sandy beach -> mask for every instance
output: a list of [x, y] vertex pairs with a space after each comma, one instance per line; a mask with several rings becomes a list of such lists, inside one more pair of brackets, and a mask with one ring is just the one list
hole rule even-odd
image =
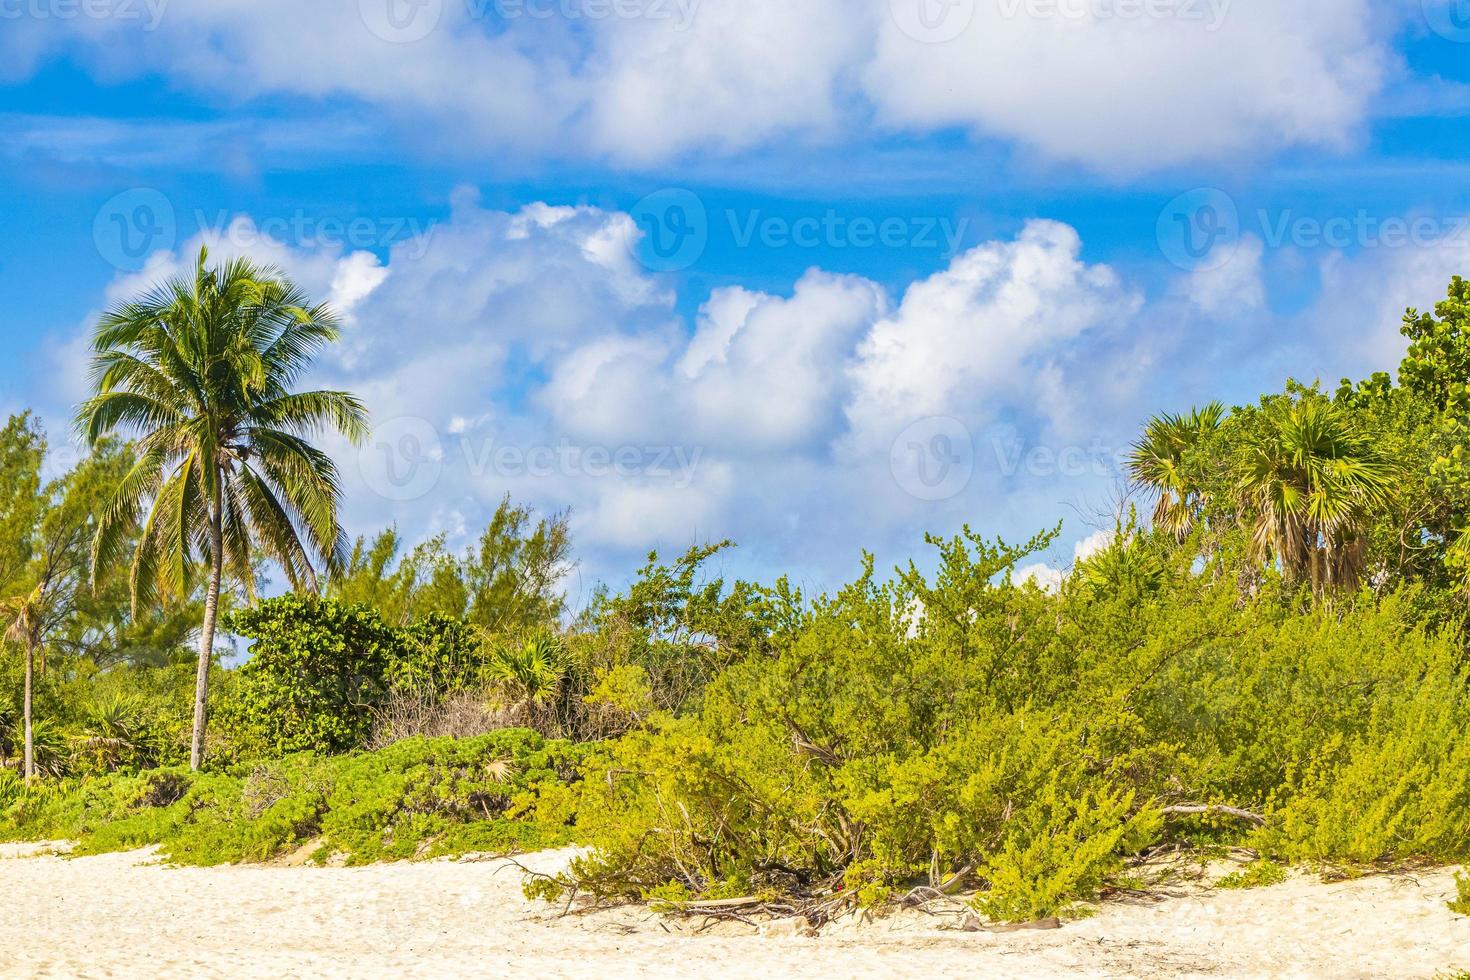
[[[960, 931], [958, 916], [909, 913], [876, 922], [838, 921], [814, 937], [764, 934], [737, 922], [695, 931], [700, 923], [671, 926], [644, 911], [626, 909], [563, 917], [520, 896], [520, 871], [506, 861], [438, 862], [351, 868], [280, 867], [170, 868], [147, 851], [68, 860], [35, 847], [0, 847], [0, 975], [61, 977], [206, 976], [269, 977], [467, 976], [839, 977], [852, 976], [1367, 976], [1428, 977], [1470, 967], [1470, 919], [1451, 914], [1443, 903], [1455, 893], [1451, 870], [1326, 884], [1308, 876], [1248, 891], [1220, 891], [1182, 884], [1155, 898], [1105, 903], [1097, 914], [1055, 930], [1000, 933]], [[546, 871], [567, 858], [564, 852], [524, 858], [526, 865]]]

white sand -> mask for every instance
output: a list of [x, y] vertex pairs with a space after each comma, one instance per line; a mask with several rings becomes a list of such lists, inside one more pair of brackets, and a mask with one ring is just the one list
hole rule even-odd
[[[1097, 915], [1052, 931], [1003, 934], [954, 931], [952, 918], [908, 914], [873, 924], [837, 923], [816, 938], [777, 938], [750, 934], [739, 924], [698, 935], [670, 932], [658, 918], [632, 909], [563, 918], [521, 897], [519, 872], [504, 862], [399, 864], [364, 868], [247, 867], [184, 869], [162, 867], [146, 852], [74, 859], [34, 855], [34, 848], [0, 847], [0, 975], [9, 976], [597, 976], [819, 977], [828, 980], [853, 976], [1253, 976], [1431, 976], [1453, 968], [1470, 969], [1470, 919], [1450, 914], [1444, 903], [1456, 890], [1449, 870], [1328, 884], [1303, 876], [1262, 890], [1220, 891], [1185, 885], [1163, 900], [1106, 903]], [[525, 862], [547, 870], [566, 855], [543, 853]]]

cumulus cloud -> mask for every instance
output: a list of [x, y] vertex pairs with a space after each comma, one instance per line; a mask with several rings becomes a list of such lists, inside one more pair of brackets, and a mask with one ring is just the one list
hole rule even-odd
[[[1067, 394], [1055, 378], [1056, 364], [1071, 343], [1090, 331], [1115, 326], [1136, 314], [1142, 300], [1106, 265], [1089, 265], [1081, 259], [1081, 240], [1072, 227], [1052, 221], [1031, 221], [1015, 241], [986, 243], [956, 258], [949, 267], [909, 287], [900, 306], [867, 334], [851, 371], [853, 389], [846, 407], [852, 430], [851, 448], [859, 453], [886, 448], [903, 425], [926, 416], [955, 416], [979, 425], [1018, 399], [1029, 407], [1060, 413]], [[1035, 405], [1036, 381], [1049, 376], [1054, 405]]]
[[1124, 174], [1195, 161], [1247, 158], [1301, 145], [1341, 147], [1356, 137], [1394, 64], [1384, 42], [1395, 33], [1367, 0], [1184, 0], [1138, 5], [1151, 15], [1120, 16], [1121, 5], [1073, 0], [1044, 4], [1023, 0], [948, 5], [947, 16], [962, 18], [936, 38], [914, 28], [904, 3], [887, 0], [707, 0], [635, 5], [640, 16], [591, 16], [591, 5], [565, 5], [579, 16], [530, 16], [530, 5], [445, 2], [420, 3], [406, 22], [387, 19], [388, 0], [341, 0], [303, 5], [295, 0], [216, 0], [207, 4], [168, 4], [153, 24], [141, 4], [138, 18], [21, 19], [8, 22], [0, 46], [13, 77], [24, 77], [53, 57], [75, 57], [105, 79], [157, 74], [215, 100], [230, 103], [281, 96], [354, 102], [372, 108], [414, 133], [416, 146], [439, 151], [507, 150], [532, 156], [592, 156], [638, 166], [693, 155], [726, 155], [779, 142], [829, 143], [896, 132], [934, 133], [960, 127], [982, 138], [1008, 140], [1045, 157]]
[[1272, 150], [1289, 145], [1341, 146], [1356, 133], [1383, 81], [1387, 59], [1368, 0], [1190, 2], [1133, 5], [1136, 16], [1120, 15], [1125, 5], [1067, 1], [1043, 4], [1020, 0], [976, 4], [972, 22], [952, 40], [926, 45], [895, 31], [880, 32], [875, 57], [864, 72], [865, 86], [886, 125], [907, 130], [963, 126], [985, 135], [1011, 138], [1050, 157], [1083, 162], [1108, 170], [1133, 171]]
[[1262, 262], [1265, 250], [1263, 241], [1256, 235], [1244, 235], [1240, 241], [1229, 246], [1216, 246], [1226, 254], [1207, 256], [1201, 266], [1190, 273], [1186, 285], [1189, 299], [1196, 308], [1207, 316], [1232, 318], [1256, 312], [1265, 306], [1266, 296], [1262, 272]]
[[[1107, 266], [1085, 262], [1077, 231], [1055, 222], [1031, 222], [1013, 238], [983, 243], [895, 297], [869, 279], [812, 268], [780, 292], [735, 285], [714, 288], [686, 320], [664, 278], [643, 270], [634, 257], [638, 231], [622, 212], [534, 204], [509, 212], [484, 207], [472, 192], [461, 191], [446, 222], [390, 250], [387, 259], [339, 248], [290, 246], [261, 237], [244, 214], [117, 280], [104, 298], [112, 302], [167, 274], [185, 271], [201, 243], [218, 257], [241, 253], [278, 265], [343, 312], [344, 338], [319, 364], [312, 382], [351, 389], [368, 402], [376, 432], [362, 449], [331, 442], [344, 474], [350, 528], [363, 534], [396, 522], [410, 538], [436, 532], [470, 535], [506, 493], [547, 513], [569, 510], [589, 577], [622, 574], [649, 546], [674, 551], [699, 541], [729, 537], [747, 544], [751, 572], [793, 566], [825, 584], [851, 570], [861, 542], [894, 561], [917, 550], [924, 531], [952, 531], [963, 523], [1015, 536], [1053, 525], [1069, 499], [1110, 489], [1114, 474], [1086, 454], [1061, 452], [1075, 425], [1104, 447], [1123, 444], [1135, 414], [1112, 411], [1116, 366], [1098, 350], [1131, 343], [1142, 297]], [[944, 470], [937, 492], [895, 463], [896, 435], [918, 426], [913, 442]], [[941, 431], [924, 428], [937, 413], [946, 417]]]

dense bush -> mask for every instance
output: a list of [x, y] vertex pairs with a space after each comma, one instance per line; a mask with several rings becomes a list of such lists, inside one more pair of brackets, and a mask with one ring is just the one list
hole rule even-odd
[[250, 658], [236, 673], [232, 687], [221, 699], [216, 720], [222, 749], [237, 758], [260, 758], [304, 751], [326, 753], [350, 751], [365, 745], [373, 728], [376, 710], [394, 693], [426, 690], [445, 694], [460, 689], [476, 677], [481, 663], [479, 632], [466, 624], [435, 614], [407, 627], [391, 627], [371, 608], [296, 594], [265, 601], [230, 618], [228, 628], [251, 641]]
[[[1238, 574], [1224, 553], [1202, 567], [1179, 556], [1155, 575], [1103, 590], [1079, 576], [1059, 596], [1012, 584], [1009, 571], [1047, 538], [1016, 549], [968, 534], [940, 545], [939, 571], [879, 584], [871, 572], [836, 595], [815, 601], [773, 639], [773, 653], [734, 665], [714, 681], [695, 716], [661, 719], [597, 753], [578, 791], [578, 833], [595, 849], [558, 882], [536, 884], [539, 895], [573, 885], [611, 899], [680, 894], [709, 897], [849, 890], [864, 901], [879, 902], [899, 889], [966, 876], [982, 887], [978, 906], [995, 917], [1028, 918], [1052, 913], [1096, 893], [1129, 856], [1165, 841], [1247, 843], [1279, 858], [1351, 863], [1470, 857], [1470, 756], [1458, 733], [1470, 726], [1463, 648], [1458, 632], [1429, 632], [1418, 594], [1346, 597], [1333, 604], [1311, 602], [1268, 576], [1248, 602], [1233, 587]], [[1264, 827], [1213, 808], [1259, 813]]]
[[306, 753], [199, 774], [176, 768], [41, 784], [26, 790], [17, 779], [0, 776], [0, 837], [12, 839], [72, 839], [84, 854], [157, 844], [172, 861], [199, 865], [269, 860], [310, 844], [316, 861], [336, 857], [354, 863], [484, 851], [509, 852], [566, 843], [569, 827], [518, 818], [522, 810], [534, 807], [543, 792], [553, 792], [574, 775], [582, 751], [569, 743], [548, 741], [526, 730], [507, 730], [473, 739], [405, 740], [378, 752], [329, 757]]

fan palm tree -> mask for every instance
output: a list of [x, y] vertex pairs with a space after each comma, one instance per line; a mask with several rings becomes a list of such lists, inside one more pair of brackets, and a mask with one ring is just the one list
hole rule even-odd
[[1366, 557], [1365, 529], [1371, 510], [1387, 502], [1393, 477], [1392, 466], [1355, 427], [1351, 416], [1326, 399], [1309, 395], [1298, 399], [1281, 399], [1262, 410], [1258, 425], [1249, 427], [1245, 435], [1235, 493], [1238, 509], [1252, 529], [1252, 551], [1259, 560], [1278, 560], [1289, 579], [1310, 580], [1314, 588], [1357, 583]]
[[136, 438], [138, 458], [99, 519], [92, 547], [93, 584], [130, 539], [135, 539], [129, 581], [135, 610], [141, 602], [183, 598], [191, 592], [195, 559], [208, 567], [196, 681], [191, 762], [196, 770], [203, 762], [208, 682], [222, 579], [225, 569], [253, 597], [252, 551], [257, 548], [279, 565], [293, 588], [316, 590], [315, 560], [338, 568], [348, 545], [338, 520], [340, 487], [335, 463], [307, 439], [332, 428], [358, 443], [367, 434], [367, 414], [360, 402], [346, 392], [291, 390], [318, 350], [339, 337], [335, 317], [327, 306], [310, 306], [298, 288], [276, 270], [238, 258], [212, 268], [203, 249], [194, 270], [104, 314], [94, 336], [93, 382], [96, 393], [78, 410], [78, 428], [91, 445], [115, 431]]
[[489, 677], [509, 693], [513, 700], [522, 705], [541, 706], [557, 694], [567, 671], [567, 657], [562, 643], [555, 637], [541, 633], [517, 645], [501, 643], [493, 647], [486, 666]]
[[113, 695], [94, 700], [85, 706], [81, 731], [73, 738], [78, 754], [86, 758], [97, 771], [110, 772], [131, 761], [135, 762], [145, 750], [148, 735], [141, 707], [137, 700], [125, 695]]
[[36, 774], [33, 716], [33, 693], [36, 651], [40, 643], [44, 620], [44, 586], [38, 585], [32, 592], [0, 602], [0, 615], [4, 622], [6, 640], [24, 648], [25, 654], [23, 703], [22, 715], [23, 735], [23, 774], [28, 783]]
[[1221, 428], [1226, 414], [1226, 408], [1218, 402], [1211, 402], [1184, 415], [1164, 414], [1149, 421], [1142, 439], [1133, 447], [1127, 462], [1133, 479], [1155, 495], [1157, 500], [1153, 516], [1154, 526], [1182, 541], [1191, 533], [1203, 500], [1203, 493], [1189, 468], [1189, 456]]

